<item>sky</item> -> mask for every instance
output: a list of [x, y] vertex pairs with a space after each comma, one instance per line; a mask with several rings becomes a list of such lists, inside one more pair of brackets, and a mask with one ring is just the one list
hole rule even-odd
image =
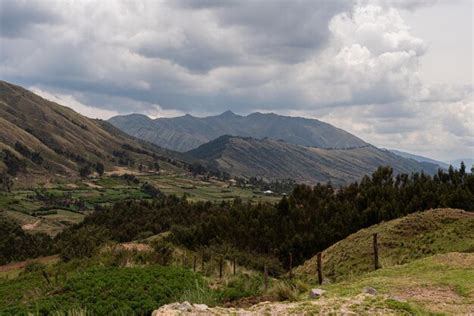
[[229, 110], [242, 115], [257, 111], [316, 118], [346, 130], [377, 146], [401, 150], [445, 161], [474, 156], [473, 37], [473, 1], [467, 0], [285, 0], [234, 0], [112, 1], [0, 0], [0, 79], [21, 85], [48, 99], [70, 107], [89, 117], [106, 119], [119, 114], [140, 113], [155, 117], [172, 117], [188, 113], [198, 116], [214, 115]]

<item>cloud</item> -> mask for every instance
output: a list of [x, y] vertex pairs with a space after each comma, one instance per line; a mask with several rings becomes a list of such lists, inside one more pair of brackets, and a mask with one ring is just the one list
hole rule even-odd
[[[427, 86], [419, 77], [419, 69], [429, 45], [413, 33], [401, 14], [403, 10], [414, 11], [424, 7], [436, 5], [436, 1], [379, 1], [375, 0], [295, 1], [211, 1], [106, 1], [96, 2], [43, 0], [35, 2], [0, 0], [1, 33], [0, 70], [3, 79], [27, 86], [32, 86], [88, 115], [106, 116], [136, 112], [157, 116], [179, 115], [188, 112], [198, 115], [213, 114], [229, 109], [239, 113], [248, 113], [257, 109], [282, 113], [300, 113], [328, 120], [380, 146], [401, 144], [405, 148], [428, 150], [431, 142], [440, 148], [436, 153], [453, 152], [452, 146], [458, 146], [456, 152], [473, 149], [469, 136], [472, 131], [463, 119], [472, 115], [472, 86], [468, 83], [462, 87], [447, 85], [440, 87]], [[440, 144], [450, 136], [457, 140]]]
[[89, 105], [84, 104], [77, 100], [74, 96], [70, 95], [58, 94], [54, 94], [36, 87], [30, 87], [29, 90], [42, 97], [53, 102], [55, 102], [62, 105], [66, 105], [76, 111], [91, 118], [107, 119], [111, 117], [119, 114], [119, 112], [102, 109], [96, 108]]
[[33, 31], [34, 26], [45, 24], [54, 24], [59, 22], [59, 17], [53, 12], [47, 8], [40, 6], [33, 5], [25, 0], [7, 0], [3, 1], [0, 1], [0, 35], [6, 37], [16, 37], [25, 35], [29, 31]]

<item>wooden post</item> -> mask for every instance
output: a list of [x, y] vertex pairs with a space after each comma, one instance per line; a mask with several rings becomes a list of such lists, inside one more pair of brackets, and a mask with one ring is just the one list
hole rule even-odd
[[223, 259], [224, 258], [220, 257], [219, 262], [219, 278], [222, 278], [223, 274]]
[[42, 270], [42, 274], [46, 281], [47, 281], [48, 285], [51, 285], [51, 282], [47, 273], [45, 272], [47, 271]]
[[183, 267], [186, 268], [187, 266], [187, 257], [185, 254], [183, 257]]
[[268, 288], [268, 269], [266, 264], [264, 267], [264, 291], [267, 292]]
[[320, 285], [321, 285], [323, 281], [322, 268], [322, 254], [320, 251], [317, 255], [317, 269], [318, 281]]
[[196, 272], [196, 267], [197, 259], [196, 255], [194, 255], [193, 260], [193, 271]]
[[374, 233], [373, 236], [373, 243], [374, 261], [374, 266], [375, 270], [379, 269], [379, 260], [378, 247], [378, 243], [377, 238], [378, 234], [376, 233]]
[[235, 277], [236, 273], [236, 260], [234, 256], [233, 261], [233, 274]]
[[201, 268], [201, 272], [204, 273], [204, 267], [205, 261], [204, 252], [202, 255]]
[[293, 277], [292, 273], [292, 269], [293, 257], [291, 252], [289, 255], [289, 278], [291, 279]]

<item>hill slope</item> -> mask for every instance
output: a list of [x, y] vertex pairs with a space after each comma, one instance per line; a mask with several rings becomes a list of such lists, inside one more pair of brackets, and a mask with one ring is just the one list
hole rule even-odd
[[[335, 184], [342, 184], [360, 180], [364, 175], [369, 174], [376, 170], [379, 166], [388, 165], [393, 167], [396, 173], [408, 173], [424, 169], [421, 165], [413, 160], [400, 157], [388, 151], [382, 150], [370, 145], [349, 149], [328, 149], [304, 147], [270, 139], [261, 139], [223, 136], [186, 153], [194, 158], [208, 162], [214, 167], [231, 174], [243, 177], [249, 177], [254, 176], [269, 179], [293, 179], [299, 182], [313, 183], [330, 181]], [[427, 170], [428, 173], [434, 170]]]
[[[474, 213], [453, 209], [436, 209], [412, 214], [405, 217], [386, 222], [363, 229], [328, 248], [322, 253], [323, 269], [324, 276], [334, 281], [347, 279], [349, 276], [361, 274], [373, 270], [373, 261], [372, 238], [373, 233], [378, 233], [380, 262], [383, 267], [388, 267], [413, 261], [413, 260], [436, 254], [452, 252], [474, 252]], [[295, 269], [295, 274], [306, 276], [314, 280], [316, 268], [316, 257], [308, 260], [301, 266]]]
[[101, 163], [107, 168], [120, 165], [131, 167], [143, 163], [149, 165], [159, 158], [169, 157], [173, 153], [132, 138], [105, 121], [90, 119], [79, 114], [71, 109], [49, 101], [21, 87], [0, 80], [0, 172], [7, 170], [13, 175], [46, 175], [77, 175], [79, 169], [82, 165]]
[[341, 129], [315, 119], [282, 116], [271, 113], [267, 114], [253, 113], [247, 116], [241, 116], [228, 111], [220, 115], [200, 118], [189, 115], [172, 118], [160, 118], [153, 120], [146, 116], [135, 114], [110, 118], [109, 122], [129, 134], [148, 141], [163, 147], [179, 151], [187, 151], [223, 135], [230, 135], [248, 137], [281, 139], [292, 144], [325, 148], [350, 148], [368, 145], [357, 137]]
[[[404, 265], [381, 269], [364, 275], [358, 278], [329, 285], [315, 286], [325, 291], [322, 296], [316, 299], [308, 299], [308, 291], [304, 289], [304, 282], [296, 281], [297, 286], [292, 288], [287, 285], [278, 287], [286, 289], [285, 293], [294, 293], [294, 301], [275, 302], [267, 301], [245, 308], [229, 308], [219, 307], [207, 308], [200, 305], [194, 306], [184, 303], [176, 303], [165, 305], [154, 311], [153, 316], [184, 315], [196, 315], [200, 314], [215, 315], [373, 315], [471, 315], [474, 308], [474, 253], [454, 253], [439, 254], [414, 261]], [[376, 290], [370, 294], [363, 291], [368, 288]], [[182, 306], [186, 306], [188, 310], [184, 312]]]

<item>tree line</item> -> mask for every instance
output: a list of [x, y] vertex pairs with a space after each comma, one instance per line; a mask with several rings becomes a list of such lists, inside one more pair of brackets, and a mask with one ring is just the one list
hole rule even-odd
[[[174, 195], [165, 196], [159, 193], [154, 200], [132, 200], [119, 202], [109, 207], [99, 207], [81, 223], [69, 228], [51, 241], [53, 252], [62, 252], [65, 260], [74, 256], [90, 256], [101, 243], [108, 241], [125, 242], [169, 231], [168, 240], [196, 251], [211, 249], [221, 255], [237, 255], [250, 266], [272, 263], [273, 273], [287, 269], [289, 254], [292, 253], [293, 265], [299, 264], [338, 241], [363, 228], [385, 221], [401, 217], [413, 212], [442, 207], [458, 208], [474, 212], [474, 174], [466, 172], [464, 164], [458, 171], [450, 167], [448, 171], [440, 170], [433, 176], [420, 173], [395, 175], [390, 167], [381, 167], [370, 176], [344, 187], [335, 187], [329, 183], [312, 186], [296, 185], [291, 194], [282, 198], [278, 203], [245, 203], [238, 198], [232, 201], [216, 202], [189, 202], [186, 197], [180, 198]], [[264, 263], [262, 257], [268, 258], [268, 262]]]

